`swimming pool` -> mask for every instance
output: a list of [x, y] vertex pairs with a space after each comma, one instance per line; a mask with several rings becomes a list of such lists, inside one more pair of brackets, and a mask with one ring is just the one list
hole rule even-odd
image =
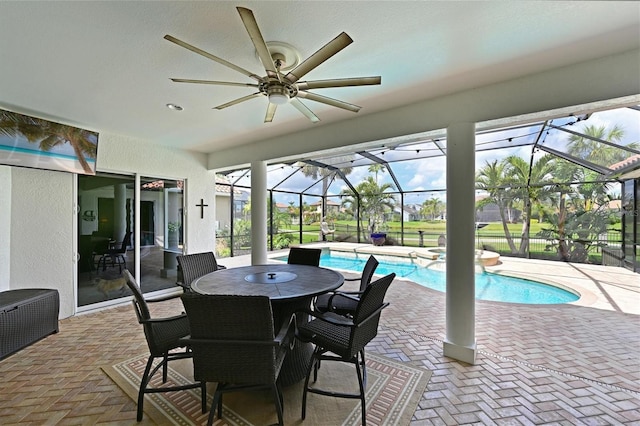
[[[557, 287], [529, 280], [484, 272], [476, 273], [475, 280], [476, 299], [482, 300], [515, 303], [532, 304], [559, 304], [572, 302], [579, 299], [579, 295]], [[381, 257], [375, 256], [380, 261], [376, 271], [376, 275], [386, 275], [393, 272], [399, 277], [406, 278], [423, 286], [442, 292], [446, 292], [446, 277], [444, 271], [424, 267], [411, 262], [411, 260], [398, 257], [396, 261], [389, 256]], [[359, 254], [343, 256], [335, 252], [323, 251], [320, 262], [320, 266], [357, 272], [361, 272], [370, 254]], [[286, 257], [277, 259], [286, 261]]]

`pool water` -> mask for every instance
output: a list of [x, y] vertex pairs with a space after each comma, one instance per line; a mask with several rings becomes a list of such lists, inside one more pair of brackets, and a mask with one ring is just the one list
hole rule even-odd
[[[525, 279], [510, 277], [484, 272], [475, 274], [475, 283], [476, 299], [482, 300], [514, 303], [533, 304], [559, 304], [572, 302], [578, 300], [579, 296], [573, 293], [557, 287]], [[409, 260], [400, 258], [396, 261], [378, 257], [379, 263], [375, 275], [386, 275], [394, 272], [399, 277], [406, 278], [423, 286], [442, 292], [446, 292], [446, 277], [444, 271], [424, 267], [413, 263]], [[356, 255], [357, 257], [340, 256], [335, 253], [323, 252], [320, 261], [320, 266], [333, 269], [339, 269], [357, 272], [361, 272], [369, 256], [368, 254]], [[279, 259], [286, 261], [286, 257]]]

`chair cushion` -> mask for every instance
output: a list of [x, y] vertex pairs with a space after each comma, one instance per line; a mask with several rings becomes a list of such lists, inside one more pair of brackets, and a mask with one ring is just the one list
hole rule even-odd
[[[338, 296], [333, 297], [332, 303], [333, 307], [332, 311], [339, 314], [343, 315], [355, 312], [358, 303], [354, 300], [336, 295]], [[324, 294], [317, 297], [315, 305], [318, 310], [322, 312], [325, 312], [329, 310], [329, 300], [333, 293], [327, 293], [329, 294]]]

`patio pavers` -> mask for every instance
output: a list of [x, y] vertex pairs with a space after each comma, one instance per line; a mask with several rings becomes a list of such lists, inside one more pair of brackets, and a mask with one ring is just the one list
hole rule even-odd
[[[639, 424], [640, 417], [640, 315], [630, 312], [639, 293], [640, 277], [620, 268], [600, 268], [593, 265], [551, 265], [535, 263], [536, 274], [549, 274], [583, 287], [598, 290], [596, 302], [584, 307], [578, 304], [554, 305], [525, 305], [480, 301], [476, 305], [476, 334], [479, 352], [474, 366], [442, 356], [442, 345], [446, 335], [444, 294], [402, 279], [396, 279], [386, 297], [392, 304], [383, 312], [377, 337], [366, 350], [429, 368], [433, 375], [414, 415], [411, 425], [506, 424]], [[127, 303], [121, 306], [60, 321], [60, 333], [48, 337], [0, 362], [0, 414], [3, 424], [98, 424], [134, 424], [136, 405], [99, 368], [147, 351], [146, 344], [132, 307]], [[178, 299], [152, 305], [159, 316], [174, 314], [183, 310]], [[224, 265], [235, 266], [247, 259], [224, 259]], [[504, 261], [502, 268], [524, 267]], [[152, 424], [145, 415], [144, 424]]]

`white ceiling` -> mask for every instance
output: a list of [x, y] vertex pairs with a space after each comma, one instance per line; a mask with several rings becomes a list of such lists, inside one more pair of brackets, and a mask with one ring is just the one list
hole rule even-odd
[[[167, 33], [242, 67], [264, 76], [263, 69], [235, 7], [242, 6], [252, 9], [265, 40], [292, 43], [304, 59], [345, 30], [355, 42], [308, 74], [303, 80], [328, 79], [382, 75], [382, 85], [314, 90], [318, 93], [362, 106], [361, 115], [570, 64], [640, 47], [640, 2], [519, 1], [434, 1], [412, 2], [399, 1], [281, 2], [274, 1], [76, 2], [0, 2], [0, 107], [98, 131], [131, 136], [164, 145], [210, 153], [220, 149], [276, 137], [356, 116], [351, 112], [310, 101], [305, 102], [322, 120], [314, 125], [289, 104], [279, 108], [272, 123], [263, 123], [267, 102], [266, 98], [255, 99], [218, 111], [212, 107], [252, 93], [252, 88], [171, 83], [169, 77], [231, 81], [253, 83], [248, 77], [162, 39]], [[165, 108], [167, 103], [180, 104], [185, 110], [178, 113]]]

